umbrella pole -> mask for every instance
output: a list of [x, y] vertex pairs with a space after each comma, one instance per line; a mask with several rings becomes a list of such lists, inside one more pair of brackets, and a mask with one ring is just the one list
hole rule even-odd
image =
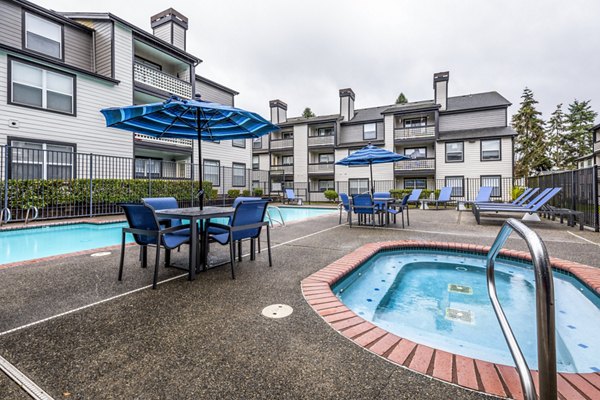
[[374, 195], [374, 186], [373, 175], [372, 166], [372, 162], [369, 163], [370, 169], [370, 175], [371, 189], [371, 193], [373, 197]]
[[200, 188], [198, 192], [199, 199], [200, 203], [200, 209], [203, 209], [204, 198], [205, 194], [203, 186], [202, 156], [201, 155], [202, 151], [202, 147], [201, 130], [200, 111], [196, 109], [197, 130], [198, 140], [198, 154], [199, 172], [199, 176]]

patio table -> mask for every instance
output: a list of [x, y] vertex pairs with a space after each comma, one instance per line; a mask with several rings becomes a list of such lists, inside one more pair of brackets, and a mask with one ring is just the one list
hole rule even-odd
[[[199, 269], [199, 257], [203, 266], [206, 270], [206, 264], [207, 254], [206, 249], [203, 248], [204, 240], [199, 240], [199, 236], [205, 235], [202, 222], [200, 225], [200, 233], [198, 230], [198, 221], [214, 218], [226, 218], [232, 216], [236, 210], [232, 207], [213, 207], [209, 206], [202, 209], [196, 207], [169, 209], [156, 210], [157, 217], [161, 218], [189, 220], [191, 225], [190, 232], [189, 276], [189, 280], [194, 280]], [[197, 250], [200, 246], [200, 251], [198, 255]]]
[[[378, 198], [378, 197], [373, 199], [374, 203], [384, 205], [381, 203], [385, 203], [385, 208], [381, 209], [382, 212], [385, 212], [385, 225], [389, 225], [390, 224], [389, 213], [387, 213], [387, 208], [396, 203], [396, 199], [391, 197], [383, 198]], [[384, 224], [380, 224], [381, 227]]]

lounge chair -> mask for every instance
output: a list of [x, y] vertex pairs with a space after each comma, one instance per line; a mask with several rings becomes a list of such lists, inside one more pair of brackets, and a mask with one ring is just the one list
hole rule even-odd
[[426, 204], [435, 203], [436, 209], [437, 210], [439, 209], [439, 205], [442, 204], [444, 205], [444, 208], [446, 208], [448, 203], [452, 201], [451, 196], [453, 188], [450, 186], [446, 186], [448, 187], [443, 187], [440, 191], [438, 198], [434, 200], [422, 200], [422, 202]]
[[408, 199], [408, 205], [413, 204], [414, 204], [417, 206], [418, 206], [418, 202], [420, 198], [422, 191], [422, 189], [413, 189]]
[[232, 279], [235, 279], [234, 264], [236, 256], [235, 244], [237, 241], [238, 247], [238, 261], [241, 261], [242, 255], [242, 240], [250, 240], [251, 246], [250, 259], [255, 260], [255, 240], [260, 240], [261, 229], [266, 226], [267, 236], [268, 254], [269, 266], [272, 266], [269, 222], [264, 220], [269, 200], [262, 200], [242, 201], [237, 205], [234, 213], [229, 224], [220, 224], [210, 221], [207, 224], [207, 231], [210, 232], [212, 228], [218, 228], [223, 233], [210, 234], [205, 235], [205, 248], [208, 249], [209, 241], [213, 241], [223, 245], [229, 245], [230, 251], [230, 258]]
[[538, 195], [525, 204], [515, 204], [515, 202], [509, 203], [486, 203], [478, 204], [479, 208], [487, 209], [504, 208], [515, 208], [520, 209], [524, 207], [533, 206], [546, 196], [553, 188], [547, 188], [542, 190]]
[[539, 191], [539, 188], [526, 188], [523, 193], [514, 200], [511, 204], [520, 205], [524, 204], [527, 201], [534, 195]]
[[[165, 266], [168, 267], [170, 263], [170, 251], [180, 246], [185, 243], [189, 243], [189, 224], [183, 224], [163, 229], [160, 224], [151, 206], [144, 204], [120, 204], [124, 211], [129, 227], [122, 229], [121, 252], [118, 279], [121, 282], [124, 264], [126, 233], [132, 233], [136, 243], [145, 249], [149, 246], [156, 247], [155, 267], [152, 287], [156, 290], [158, 274], [158, 269], [160, 262], [160, 250], [162, 246], [166, 249], [165, 260]], [[142, 261], [142, 267], [145, 267], [145, 256]]]
[[561, 191], [561, 188], [553, 188], [551, 189], [546, 189], [528, 204], [524, 206], [510, 205], [500, 206], [489, 204], [474, 204], [473, 210], [477, 223], [480, 224], [481, 220], [481, 213], [500, 213], [504, 214], [509, 213], [537, 214], [539, 212], [545, 212], [544, 206], [557, 194]]
[[374, 203], [372, 198], [370, 194], [356, 194], [352, 196], [352, 202], [350, 207], [351, 211], [349, 217], [349, 226], [352, 227], [352, 214], [357, 214], [358, 218], [359, 226], [361, 223], [361, 219], [366, 219], [367, 215], [371, 217], [371, 223], [374, 228], [375, 226], [375, 217], [378, 213], [378, 206]]
[[284, 204], [286, 202], [291, 205], [291, 202], [295, 202], [299, 205], [301, 205], [303, 200], [305, 200], [300, 196], [296, 195], [293, 189], [287, 188], [285, 190], [285, 197], [283, 200]]
[[494, 188], [489, 186], [481, 186], [475, 200], [471, 201], [457, 201], [457, 210], [460, 210], [460, 206], [473, 205], [473, 203], [486, 203], [490, 202], [491, 195]]
[[345, 193], [340, 193], [339, 196], [341, 201], [339, 205], [338, 205], [340, 212], [339, 220], [339, 224], [341, 224], [342, 218], [342, 211], [346, 211], [347, 215], [346, 219], [347, 219], [348, 222], [350, 218], [350, 201], [348, 195]]

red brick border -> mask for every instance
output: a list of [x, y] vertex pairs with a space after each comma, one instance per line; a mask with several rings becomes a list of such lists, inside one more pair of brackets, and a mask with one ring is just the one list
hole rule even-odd
[[[360, 317], [340, 302], [331, 290], [332, 285], [381, 250], [412, 247], [457, 250], [487, 254], [489, 247], [469, 244], [440, 242], [412, 241], [407, 240], [372, 243], [363, 246], [304, 279], [301, 284], [303, 295], [311, 307], [334, 329], [363, 348], [384, 358], [391, 362], [436, 379], [470, 389], [498, 396], [519, 399], [523, 397], [517, 372], [514, 367], [492, 363], [445, 352], [441, 350], [418, 344], [385, 331]], [[559, 397], [567, 399], [600, 399], [600, 373], [560, 373], [558, 379]], [[554, 258], [550, 258], [553, 268], [571, 273], [600, 295], [600, 270], [586, 265]], [[529, 253], [512, 250], [501, 250], [500, 255], [526, 261], [532, 261]], [[533, 378], [537, 380], [537, 371], [532, 371]]]

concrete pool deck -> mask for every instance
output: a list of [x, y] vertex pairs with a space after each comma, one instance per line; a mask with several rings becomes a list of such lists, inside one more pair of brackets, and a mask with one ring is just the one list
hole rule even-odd
[[[315, 313], [302, 296], [300, 281], [362, 245], [372, 242], [395, 240], [447, 241], [490, 246], [499, 229], [501, 222], [489, 220], [479, 227], [470, 213], [451, 210], [429, 211], [411, 210], [411, 226], [404, 229], [351, 228], [337, 225], [338, 215], [320, 217], [307, 223], [298, 223], [273, 229], [273, 267], [269, 269], [265, 251], [253, 263], [246, 257], [236, 269], [236, 280], [231, 280], [229, 268], [225, 266], [200, 274], [196, 281], [188, 282], [181, 271], [160, 268], [160, 280], [175, 278], [160, 285], [157, 291], [145, 289], [151, 281], [152, 267], [142, 271], [137, 264], [137, 251], [128, 249], [123, 283], [116, 281], [118, 252], [105, 257], [76, 256], [0, 269], [0, 354], [54, 398], [94, 399], [99, 398], [205, 398], [408, 399], [489, 398], [484, 395], [443, 383], [399, 367], [365, 351], [334, 331]], [[542, 235], [551, 256], [599, 267], [600, 235], [548, 221], [529, 225]], [[267, 319], [260, 314], [265, 305], [285, 303], [295, 309], [292, 315], [282, 319]], [[27, 398], [12, 381], [0, 373], [0, 399]], [[506, 244], [509, 249], [526, 250], [522, 240], [510, 238]], [[174, 262], [186, 263], [186, 250], [173, 255]], [[586, 398], [583, 393], [573, 388], [573, 398]]]

